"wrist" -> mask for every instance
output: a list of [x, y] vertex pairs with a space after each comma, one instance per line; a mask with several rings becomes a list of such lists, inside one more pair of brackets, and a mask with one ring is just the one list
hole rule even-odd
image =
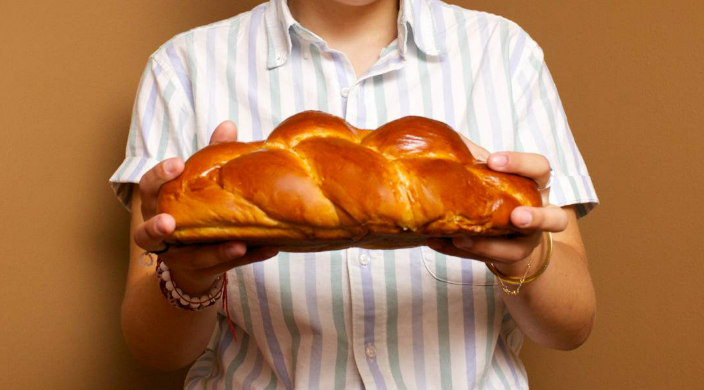
[[169, 269], [170, 275], [175, 285], [176, 285], [184, 292], [192, 296], [197, 296], [208, 293], [216, 283], [223, 276], [219, 275], [214, 275], [202, 277], [194, 277], [186, 272], [177, 270]]
[[171, 271], [165, 263], [157, 259], [156, 275], [160, 290], [169, 303], [176, 308], [192, 311], [199, 311], [215, 304], [224, 294], [227, 282], [225, 273], [220, 277], [216, 276], [208, 287], [202, 288], [209, 278], [190, 279], [190, 285], [184, 278], [180, 281], [186, 284], [183, 286], [178, 285], [179, 282], [173, 277]]
[[545, 257], [547, 239], [540, 241], [526, 257], [520, 260], [511, 262], [492, 262], [492, 266], [502, 274], [510, 276], [519, 277], [525, 276], [529, 278], [541, 271], [539, 264], [541, 258]]
[[[524, 274], [528, 266], [531, 262], [531, 258], [532, 254], [531, 255], [521, 260], [509, 263], [504, 263], [494, 262], [492, 263], [495, 268], [503, 274], [507, 275], [520, 277]], [[538, 271], [532, 268], [526, 276], [530, 276]]]
[[[486, 264], [490, 271], [496, 276], [500, 283], [503, 290], [506, 294], [515, 296], [519, 294], [521, 287], [525, 284], [531, 283], [543, 274], [549, 265], [553, 247], [552, 233], [548, 232], [544, 234], [546, 244], [542, 263], [536, 271], [533, 262], [533, 253], [528, 257], [526, 267], [521, 276], [509, 275], [503, 272], [492, 262], [487, 262]], [[514, 288], [507, 287], [507, 285], [514, 285]], [[542, 248], [541, 245], [535, 248]]]

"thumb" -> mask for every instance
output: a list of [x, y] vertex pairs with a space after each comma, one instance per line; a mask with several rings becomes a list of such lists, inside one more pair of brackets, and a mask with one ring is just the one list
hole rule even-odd
[[134, 233], [134, 242], [140, 247], [150, 252], [162, 250], [166, 247], [164, 240], [172, 234], [175, 229], [175, 221], [171, 215], [165, 214], [160, 214], [151, 218], [138, 226]]
[[237, 127], [234, 122], [227, 120], [218, 125], [212, 134], [210, 140], [210, 145], [215, 144], [227, 142], [233, 142], [237, 140]]

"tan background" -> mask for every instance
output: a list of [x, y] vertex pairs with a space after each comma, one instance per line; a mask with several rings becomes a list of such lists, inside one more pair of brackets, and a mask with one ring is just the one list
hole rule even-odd
[[[184, 373], [152, 373], [142, 368], [129, 356], [119, 331], [119, 309], [128, 255], [128, 215], [112, 196], [106, 181], [123, 157], [131, 108], [140, 75], [149, 54], [170, 37], [189, 28], [225, 18], [252, 7], [257, 2], [216, 0], [26, 1], [0, 1], [0, 180], [2, 187], [0, 202], [0, 295], [3, 299], [0, 338], [0, 388], [138, 388], [179, 387]], [[662, 2], [641, 0], [553, 1], [467, 0], [456, 2], [470, 8], [488, 10], [517, 21], [543, 46], [576, 138], [591, 172], [603, 205], [581, 222], [598, 294], [598, 318], [592, 337], [582, 348], [570, 353], [550, 351], [528, 344], [523, 354], [534, 388], [635, 389], [691, 389], [704, 387], [702, 285], [704, 250], [702, 227], [704, 116], [699, 106], [704, 100], [704, 58], [701, 41], [704, 36], [704, 8], [700, 0]]]

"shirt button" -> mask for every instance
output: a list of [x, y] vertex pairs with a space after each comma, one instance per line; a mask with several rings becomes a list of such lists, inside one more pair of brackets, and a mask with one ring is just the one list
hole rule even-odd
[[345, 87], [341, 89], [341, 95], [346, 98], [349, 94], [350, 92], [350, 88], [346, 87]]
[[370, 257], [368, 254], [364, 253], [362, 253], [359, 257], [359, 263], [363, 266], [367, 266], [370, 261]]
[[376, 356], [376, 349], [373, 344], [368, 344], [365, 348], [365, 355], [370, 359], [374, 359]]

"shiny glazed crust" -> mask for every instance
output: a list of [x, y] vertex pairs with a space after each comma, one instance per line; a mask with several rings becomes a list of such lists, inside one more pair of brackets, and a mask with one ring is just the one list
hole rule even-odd
[[157, 210], [174, 216], [177, 228], [172, 238], [172, 243], [195, 243], [240, 240], [252, 245], [272, 246], [284, 251], [321, 251], [355, 246], [371, 248], [396, 248], [424, 245], [428, 237], [451, 237], [463, 235], [499, 235], [519, 231], [508, 222], [511, 210], [519, 205], [540, 206], [541, 199], [535, 183], [528, 178], [491, 171], [484, 163], [476, 161], [459, 135], [445, 123], [421, 117], [405, 117], [391, 122], [373, 131], [356, 129], [340, 118], [320, 112], [307, 111], [295, 115], [280, 124], [265, 141], [246, 143], [233, 142], [209, 146], [195, 153], [187, 162], [183, 173], [177, 178], [163, 185], [159, 193]]

